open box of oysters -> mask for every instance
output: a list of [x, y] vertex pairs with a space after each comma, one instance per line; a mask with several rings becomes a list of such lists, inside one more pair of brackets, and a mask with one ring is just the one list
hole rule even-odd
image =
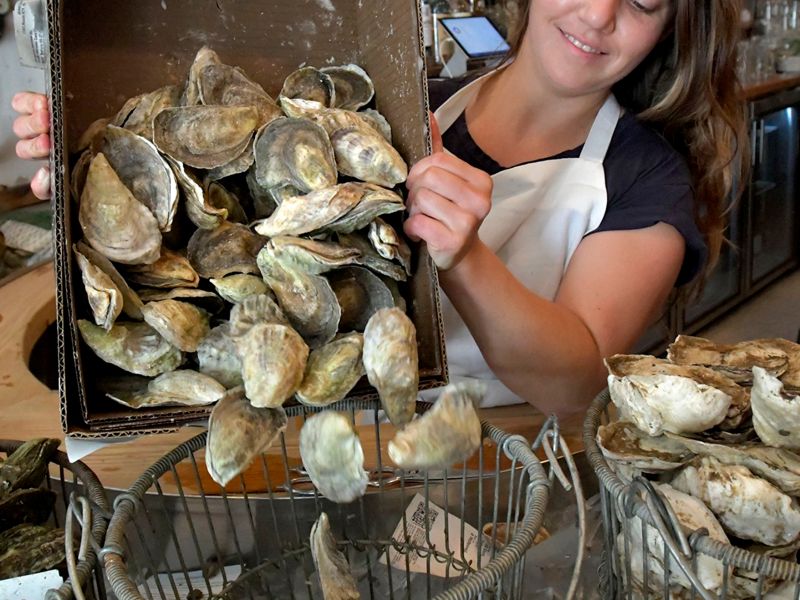
[[[355, 0], [272, 0], [266, 3], [156, 0], [112, 5], [96, 0], [70, 2], [48, 1], [53, 144], [60, 394], [64, 432], [91, 437], [162, 431], [208, 418], [214, 400], [242, 381], [241, 371], [264, 370], [240, 359], [268, 353], [282, 369], [337, 339], [343, 357], [354, 347], [348, 332], [362, 333], [370, 315], [381, 308], [397, 307], [408, 315], [416, 333], [420, 389], [447, 383], [436, 274], [424, 249], [408, 242], [402, 235], [403, 185], [408, 167], [429, 151], [427, 96], [417, 0], [365, 3]], [[297, 336], [252, 336], [246, 348], [235, 348], [229, 332], [252, 318], [253, 311], [273, 311]], [[343, 392], [351, 399], [377, 396], [365, 377]]]
[[[608, 390], [596, 398], [586, 418], [585, 439], [590, 459], [607, 490], [620, 499], [648, 479], [675, 514], [686, 536], [699, 529], [720, 549], [719, 555], [699, 554], [689, 562], [697, 580], [715, 598], [796, 598], [800, 579], [800, 388], [800, 345], [783, 339], [761, 339], [721, 345], [707, 339], [681, 335], [669, 346], [666, 360], [644, 355], [617, 355], [607, 359]], [[644, 528], [638, 517], [617, 516], [607, 520], [607, 541], [618, 585], [638, 597], [645, 595], [645, 580], [650, 594], [660, 598], [665, 589], [663, 536], [653, 527]], [[687, 597], [698, 590], [672, 561], [669, 578], [670, 597]], [[610, 397], [615, 416], [602, 425], [599, 420]]]

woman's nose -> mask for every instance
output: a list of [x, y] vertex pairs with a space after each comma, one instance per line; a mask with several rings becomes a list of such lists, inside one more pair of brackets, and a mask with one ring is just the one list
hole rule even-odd
[[620, 0], [585, 0], [581, 13], [581, 17], [591, 28], [608, 33], [614, 30]]

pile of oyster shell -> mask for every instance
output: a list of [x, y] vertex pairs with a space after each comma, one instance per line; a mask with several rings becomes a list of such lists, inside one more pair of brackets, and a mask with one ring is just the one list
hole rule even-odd
[[[398, 466], [438, 465], [463, 459], [480, 444], [480, 424], [475, 407], [480, 391], [472, 388], [449, 391], [431, 414], [413, 423], [419, 380], [416, 333], [398, 286], [411, 275], [411, 251], [401, 232], [383, 217], [405, 210], [403, 198], [394, 188], [405, 181], [408, 167], [391, 143], [390, 124], [376, 111], [367, 107], [375, 92], [367, 72], [355, 65], [300, 69], [287, 76], [276, 102], [238, 67], [226, 65], [206, 46], [197, 53], [184, 88], [170, 86], [130, 99], [114, 117], [94, 122], [83, 136], [70, 182], [84, 239], [74, 245], [91, 313], [77, 323], [82, 339], [100, 359], [146, 379], [139, 387], [110, 383], [105, 395], [131, 408], [181, 404], [198, 406], [216, 403], [210, 418], [206, 463], [213, 478], [224, 486], [277, 438], [288, 422], [282, 405], [289, 400], [320, 408], [343, 400], [365, 373], [378, 392], [385, 414], [400, 431], [389, 448]], [[312, 480], [327, 497], [345, 503], [363, 494], [366, 484], [362, 451], [352, 423], [342, 414], [324, 411], [306, 420], [300, 439], [301, 456]], [[463, 428], [431, 448], [422, 437], [441, 420]]]
[[[759, 554], [797, 562], [800, 541], [800, 345], [783, 339], [762, 339], [722, 345], [700, 337], [680, 336], [669, 347], [666, 360], [643, 355], [616, 355], [606, 360], [609, 392], [620, 419], [598, 428], [597, 441], [612, 470], [626, 483], [639, 474], [651, 479], [675, 511], [686, 532], [705, 527], [712, 539]], [[721, 592], [724, 580], [728, 598], [751, 598], [771, 590], [772, 598], [793, 597], [794, 584], [766, 578], [759, 582], [758, 574], [735, 568], [725, 574], [722, 562], [702, 555], [695, 566], [702, 584], [711, 592]], [[631, 533], [630, 554], [621, 560], [631, 565], [631, 588], [644, 595], [642, 527], [637, 518], [626, 526]], [[655, 529], [647, 527], [651, 594], [663, 594], [663, 542]], [[671, 597], [689, 597], [690, 583], [671, 562]], [[616, 543], [621, 553], [627, 543], [621, 536]]]

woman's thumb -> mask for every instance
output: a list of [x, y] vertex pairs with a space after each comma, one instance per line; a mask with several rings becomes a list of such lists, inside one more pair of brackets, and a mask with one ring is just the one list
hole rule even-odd
[[442, 139], [437, 120], [433, 113], [429, 113], [430, 121], [430, 128], [432, 147], [432, 153], [441, 152], [443, 151], [443, 144]]

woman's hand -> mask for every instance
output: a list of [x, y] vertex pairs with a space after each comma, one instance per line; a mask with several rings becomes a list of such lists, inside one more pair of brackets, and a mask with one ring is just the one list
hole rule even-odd
[[[50, 147], [50, 117], [47, 97], [41, 94], [26, 92], [21, 92], [14, 95], [12, 99], [12, 108], [21, 115], [13, 122], [13, 131], [20, 140], [16, 145], [16, 155], [23, 159], [43, 159], [49, 157]], [[46, 199], [50, 197], [50, 174], [49, 167], [43, 166], [36, 172], [31, 181], [31, 189], [37, 198]]]
[[404, 224], [404, 231], [412, 239], [425, 241], [436, 266], [443, 270], [451, 269], [459, 263], [475, 245], [478, 229], [491, 208], [492, 180], [488, 174], [443, 151], [441, 136], [435, 118], [431, 114], [431, 129], [433, 140], [433, 153], [416, 163], [410, 171], [406, 184], [408, 192], [407, 205], [409, 217]]

